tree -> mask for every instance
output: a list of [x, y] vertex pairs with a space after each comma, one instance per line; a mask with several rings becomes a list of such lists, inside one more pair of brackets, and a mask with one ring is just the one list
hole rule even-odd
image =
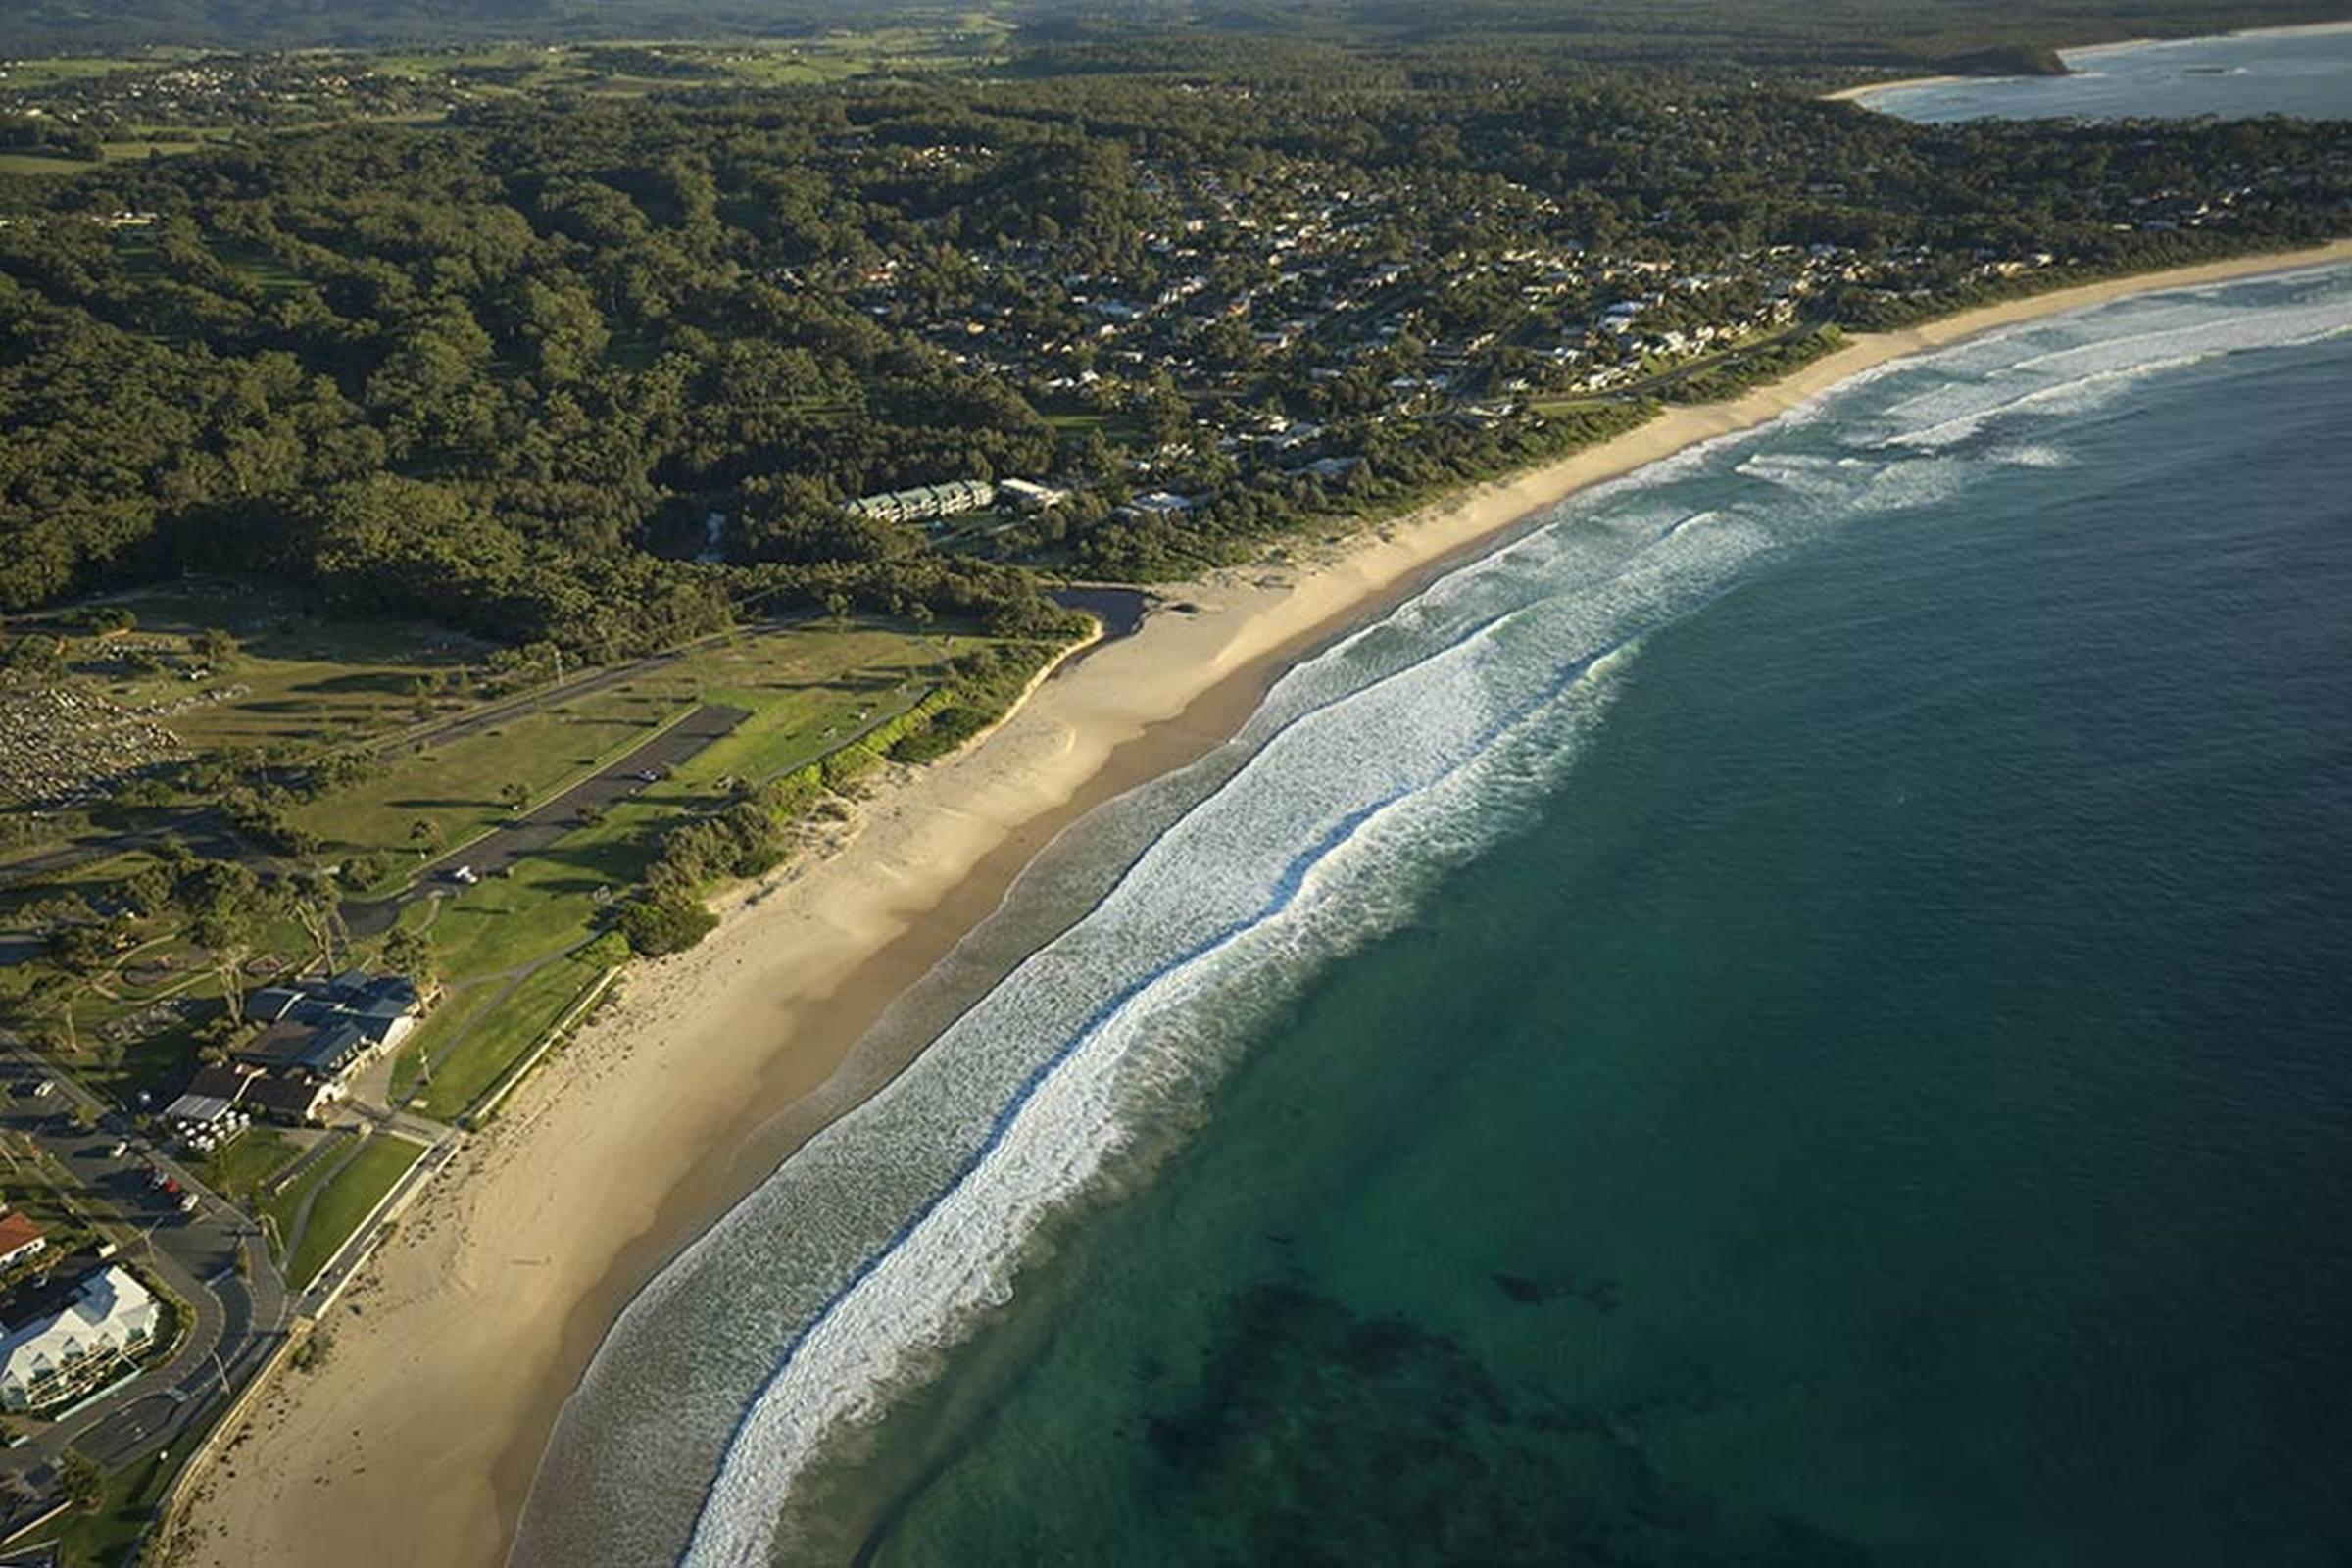
[[436, 959], [429, 936], [421, 931], [406, 927], [397, 927], [386, 937], [381, 956], [387, 968], [416, 982], [420, 990], [427, 987], [436, 974]]
[[311, 940], [321, 968], [330, 972], [336, 968], [336, 950], [338, 942], [348, 943], [348, 934], [341, 912], [341, 896], [333, 881], [325, 872], [308, 871], [297, 874], [287, 904]]
[[670, 889], [625, 905], [616, 917], [616, 926], [637, 953], [653, 957], [692, 948], [717, 924], [717, 917], [688, 892]]
[[511, 781], [501, 787], [499, 798], [511, 812], [520, 813], [529, 803], [529, 792], [527, 787], [520, 783]]
[[105, 1475], [97, 1464], [77, 1449], [68, 1448], [57, 1462], [60, 1492], [71, 1506], [86, 1511], [95, 1505], [103, 1494]]
[[420, 858], [424, 858], [430, 851], [439, 848], [443, 839], [442, 829], [433, 819], [419, 817], [412, 822], [408, 835], [410, 842], [417, 846]]
[[275, 901], [265, 893], [252, 869], [236, 861], [205, 861], [190, 878], [186, 902], [191, 912], [189, 935], [209, 953], [230, 1019], [242, 1023], [242, 970], [259, 932], [274, 909]]

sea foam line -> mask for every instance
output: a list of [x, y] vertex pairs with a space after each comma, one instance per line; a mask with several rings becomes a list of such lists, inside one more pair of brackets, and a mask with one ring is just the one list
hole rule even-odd
[[[682, 1561], [692, 1568], [749, 1568], [763, 1562], [773, 1543], [777, 1496], [835, 1424], [872, 1406], [876, 1392], [870, 1387], [809, 1414], [775, 1407], [805, 1349], [824, 1338], [858, 1295], [979, 1177], [1045, 1102], [1046, 1091], [1091, 1047], [1105, 1059], [1096, 1066], [1097, 1078], [1119, 1065], [1118, 1054], [1100, 1050], [1123, 1022], [1131, 1035], [1144, 1020], [1136, 1010], [1158, 995], [1204, 990], [1219, 978], [1203, 971], [1295, 911], [1322, 872], [1370, 827], [1489, 761], [1501, 742], [1583, 686], [1621, 668], [1631, 644], [1612, 647], [1565, 666], [1535, 701], [1487, 728], [1465, 755], [1434, 778], [1398, 789], [1348, 814], [1286, 863], [1268, 897], [1255, 910], [1128, 984], [1094, 1009], [1084, 1026], [1028, 1074], [1015, 1098], [993, 1117], [987, 1138], [942, 1189], [865, 1262], [785, 1350], [777, 1371], [744, 1411]], [[993, 1221], [1021, 1221], [1015, 1236], [1025, 1237], [1044, 1216], [1092, 1177], [1117, 1146], [1116, 1128], [1101, 1128], [1116, 1107], [1094, 1103], [1097, 1136], [1062, 1144], [1065, 1159], [1057, 1184], [1019, 1195], [1007, 1205], [983, 1207]], [[987, 1294], [976, 1299], [934, 1303], [933, 1343], [952, 1334], [973, 1307], [989, 1304]], [[1349, 934], [1358, 942], [1375, 933], [1367, 926]]]

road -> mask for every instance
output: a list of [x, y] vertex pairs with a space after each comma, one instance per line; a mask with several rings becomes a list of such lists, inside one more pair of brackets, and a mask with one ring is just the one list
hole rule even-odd
[[587, 808], [605, 809], [644, 788], [646, 773], [665, 774], [727, 734], [751, 715], [744, 710], [710, 704], [697, 710], [605, 768], [479, 839], [445, 854], [423, 869], [410, 886], [394, 896], [369, 902], [349, 901], [341, 907], [345, 925], [354, 940], [368, 940], [389, 930], [405, 905], [452, 887], [445, 874], [463, 865], [479, 877], [493, 876], [528, 857], [542, 852], [581, 826]]
[[[164, 1152], [132, 1135], [123, 1156], [110, 1152], [127, 1125], [97, 1100], [0, 1032], [0, 1131], [28, 1137], [66, 1173], [69, 1198], [142, 1234], [122, 1250], [122, 1259], [151, 1273], [193, 1310], [170, 1361], [146, 1370], [61, 1422], [40, 1424], [30, 1442], [0, 1452], [0, 1471], [36, 1479], [71, 1444], [104, 1466], [117, 1466], [176, 1436], [218, 1396], [251, 1376], [284, 1334], [292, 1307], [282, 1280], [253, 1223]], [[152, 1185], [143, 1161], [168, 1171], [200, 1200], [193, 1215]], [[39, 1098], [24, 1092], [42, 1078], [56, 1083], [54, 1092]], [[246, 1242], [247, 1272], [237, 1270], [239, 1242]], [[74, 1114], [76, 1105], [87, 1114], [87, 1130]]]

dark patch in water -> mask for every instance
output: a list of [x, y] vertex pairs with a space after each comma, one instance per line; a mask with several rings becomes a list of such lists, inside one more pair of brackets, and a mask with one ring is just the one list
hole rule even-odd
[[1524, 1305], [1540, 1305], [1561, 1299], [1575, 1300], [1598, 1312], [1614, 1312], [1621, 1303], [1621, 1290], [1615, 1281], [1603, 1279], [1588, 1281], [1568, 1280], [1550, 1283], [1508, 1272], [1494, 1271], [1488, 1276], [1510, 1301]]
[[1543, 1284], [1523, 1276], [1495, 1271], [1489, 1276], [1508, 1298], [1515, 1303], [1527, 1305], [1540, 1305], [1549, 1298], [1549, 1292]]
[[[1403, 1315], [1362, 1316], [1325, 1296], [1294, 1285], [1261, 1284], [1231, 1297], [1195, 1384], [1168, 1389], [1170, 1401], [1145, 1421], [1151, 1523], [1146, 1536], [1159, 1547], [1184, 1540], [1183, 1561], [1316, 1568], [1377, 1564], [1670, 1565], [1685, 1568], [1868, 1568], [1864, 1549], [1795, 1520], [1733, 1524], [1694, 1494], [1680, 1493], [1645, 1456], [1634, 1414], [1575, 1406], [1539, 1388], [1510, 1388], [1456, 1340]], [[1554, 1293], [1537, 1281], [1497, 1274], [1533, 1292], [1535, 1305]], [[1144, 1553], [1152, 1562], [1179, 1560], [1160, 1548]]]

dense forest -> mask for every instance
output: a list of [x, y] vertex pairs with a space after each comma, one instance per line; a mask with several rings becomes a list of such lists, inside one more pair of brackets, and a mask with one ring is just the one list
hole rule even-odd
[[[1507, 54], [1415, 59], [1261, 43], [1229, 69], [1145, 70], [1158, 45], [1131, 46], [1121, 69], [766, 92], [481, 106], [441, 124], [327, 126], [0, 191], [0, 610], [200, 567], [264, 573], [312, 585], [325, 600], [612, 656], [714, 627], [750, 604], [925, 608], [1023, 633], [1053, 618], [1018, 562], [1151, 577], [1226, 558], [1282, 527], [1373, 510], [1623, 427], [1661, 387], [1640, 377], [1689, 344], [1779, 333], [1762, 369], [1824, 340], [1790, 333], [1906, 319], [2036, 281], [2328, 237], [2346, 227], [2352, 127], [2283, 122], [1923, 127], [1796, 95], [1664, 74], [1530, 68]], [[852, 498], [941, 481], [1051, 477], [1072, 500], [971, 550], [842, 506]], [[1614, 392], [1544, 403], [1545, 387]]]

